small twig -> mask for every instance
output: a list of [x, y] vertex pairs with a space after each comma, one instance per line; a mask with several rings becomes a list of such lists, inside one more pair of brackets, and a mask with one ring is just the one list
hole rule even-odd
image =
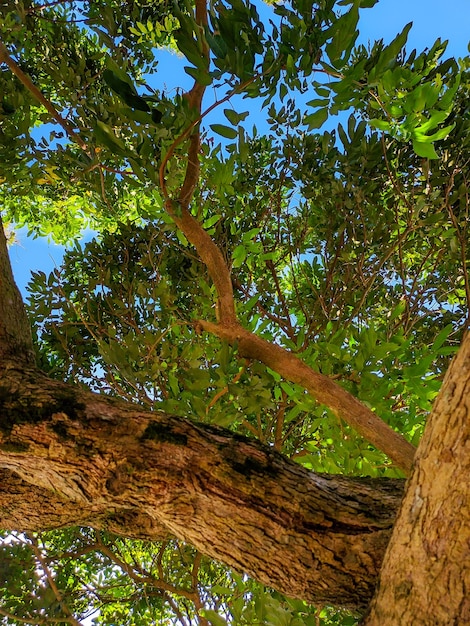
[[282, 400], [279, 407], [278, 411], [276, 413], [275, 423], [274, 444], [274, 449], [281, 451], [284, 441], [282, 433], [284, 426], [285, 417], [285, 413], [287, 405], [287, 393], [282, 389]]
[[116, 555], [110, 547], [103, 542], [100, 532], [96, 534], [99, 551], [131, 578], [135, 583], [148, 585], [160, 591], [165, 592], [172, 593], [188, 599], [194, 602], [195, 598], [194, 592], [179, 588], [167, 582], [162, 578], [157, 578], [150, 574], [137, 573], [132, 566]]
[[46, 623], [45, 620], [36, 620], [32, 618], [24, 618], [17, 615], [11, 613], [0, 607], [0, 615], [4, 616], [13, 622], [13, 623], [18, 622], [26, 624], [30, 626], [34, 625], [35, 626], [41, 626]]
[[[222, 397], [227, 394], [229, 390], [228, 385], [227, 385], [219, 391], [210, 401], [206, 408], [206, 414], [207, 416], [210, 410], [218, 401]], [[238, 382], [245, 371], [245, 367], [242, 367], [238, 373], [234, 377], [232, 380], [232, 385]]]
[[293, 340], [295, 336], [290, 317], [289, 309], [287, 305], [285, 297], [280, 284], [279, 279], [275, 265], [272, 260], [268, 259], [265, 263], [271, 274], [273, 278], [277, 294], [285, 317], [286, 323], [288, 329], [288, 333], [289, 338]]
[[[266, 317], [276, 324], [285, 335], [295, 342], [296, 338], [295, 334], [291, 334], [290, 329], [282, 318], [267, 310], [261, 303], [259, 299], [256, 303], [256, 307], [262, 316]], [[242, 292], [245, 297], [250, 298], [253, 296], [248, 289], [238, 281], [238, 279], [234, 277], [232, 281], [235, 289], [237, 289]]]
[[198, 588], [198, 580], [199, 570], [201, 565], [202, 559], [202, 554], [199, 552], [197, 552], [194, 558], [193, 565], [191, 572], [191, 585], [196, 597], [194, 603], [196, 610], [197, 614], [198, 626], [209, 626], [208, 620], [204, 617], [200, 615], [200, 611], [204, 608], [203, 602], [201, 600], [200, 594]]
[[[470, 283], [467, 265], [466, 230], [466, 220], [464, 225], [461, 229], [458, 223], [452, 206], [449, 199], [451, 189], [453, 188], [456, 171], [454, 170], [451, 176], [450, 181], [446, 189], [446, 207], [460, 245], [460, 253], [462, 269], [464, 280], [467, 308], [467, 316], [465, 324], [468, 327], [470, 323]], [[467, 200], [467, 208], [468, 206], [468, 198]]]
[[75, 619], [70, 609], [65, 601], [61, 592], [57, 586], [54, 578], [42, 554], [35, 536], [26, 533], [26, 536], [30, 542], [33, 552], [43, 571], [46, 576], [49, 585], [54, 594], [57, 601], [65, 615], [68, 617], [68, 621], [75, 626], [82, 626], [81, 622]]
[[413, 207], [410, 201], [397, 184], [396, 177], [392, 171], [389, 162], [387, 155], [387, 151], [385, 143], [385, 135], [382, 131], [381, 139], [382, 151], [389, 179], [398, 195], [401, 197], [407, 207], [411, 211]]
[[251, 424], [245, 418], [241, 424], [241, 426], [245, 428], [253, 435], [257, 438], [259, 438], [259, 431]]

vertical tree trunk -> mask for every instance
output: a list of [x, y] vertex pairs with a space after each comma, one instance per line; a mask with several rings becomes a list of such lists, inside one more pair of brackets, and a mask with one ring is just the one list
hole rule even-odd
[[0, 362], [13, 361], [28, 365], [34, 365], [35, 360], [31, 334], [31, 329], [20, 293], [13, 278], [4, 229], [0, 213]]
[[428, 423], [417, 453], [415, 464], [384, 560], [376, 595], [363, 622], [364, 626], [444, 626], [470, 624], [470, 333], [450, 367]]

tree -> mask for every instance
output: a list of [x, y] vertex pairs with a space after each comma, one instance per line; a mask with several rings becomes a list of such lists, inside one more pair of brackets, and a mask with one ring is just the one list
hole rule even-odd
[[[14, 282], [1, 229], [0, 284], [1, 527], [5, 529], [2, 570], [5, 623], [78, 623], [97, 608], [96, 623], [263, 624], [355, 623], [366, 611], [379, 580], [378, 591], [363, 620], [367, 624], [468, 622], [468, 520], [466, 386], [469, 376], [466, 340], [448, 375], [423, 438], [391, 542], [391, 533], [424, 424], [469, 320], [468, 237], [468, 60], [444, 59], [445, 45], [440, 40], [423, 53], [405, 51], [410, 24], [389, 45], [356, 46], [359, 12], [374, 1], [277, 4], [269, 27], [254, 5], [237, 0], [226, 3], [122, 3], [104, 2], [5, 5], [0, 46], [2, 100], [2, 204], [5, 219], [69, 243], [88, 225], [98, 236], [83, 248], [76, 240], [58, 271], [33, 276], [26, 311]], [[192, 88], [170, 95], [158, 87], [158, 47], [171, 46], [186, 58]], [[268, 131], [248, 131], [250, 99], [267, 113]], [[318, 131], [331, 115], [352, 110], [333, 131]], [[210, 113], [223, 110], [226, 123], [207, 123]], [[208, 86], [215, 88], [216, 98], [207, 104]]]

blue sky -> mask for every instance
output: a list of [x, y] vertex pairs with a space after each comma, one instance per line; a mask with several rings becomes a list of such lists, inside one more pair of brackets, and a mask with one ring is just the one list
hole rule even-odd
[[[392, 40], [410, 20], [414, 24], [409, 37], [408, 49], [417, 48], [418, 51], [431, 46], [438, 37], [449, 40], [447, 55], [461, 57], [468, 53], [468, 44], [470, 37], [470, 0], [448, 0], [444, 2], [436, 0], [380, 0], [375, 7], [362, 11], [359, 26], [361, 43], [383, 38], [386, 43]], [[44, 239], [32, 239], [27, 237], [27, 229], [17, 232], [18, 243], [9, 250], [14, 274], [18, 285], [24, 295], [26, 286], [30, 279], [31, 270], [41, 270], [47, 273], [60, 264], [63, 252], [63, 247], [49, 243]], [[165, 53], [159, 66], [163, 87], [167, 90], [180, 86], [189, 86], [191, 81], [182, 68], [183, 64], [173, 55]], [[213, 116], [210, 121], [215, 121]]]
[[371, 9], [362, 11], [360, 25], [361, 36], [363, 40], [384, 38], [385, 42], [391, 39], [411, 20], [414, 24], [409, 37], [409, 47], [415, 47], [420, 51], [426, 47], [430, 47], [436, 39], [449, 40], [448, 56], [463, 56], [467, 54], [470, 37], [470, 0], [381, 0]]

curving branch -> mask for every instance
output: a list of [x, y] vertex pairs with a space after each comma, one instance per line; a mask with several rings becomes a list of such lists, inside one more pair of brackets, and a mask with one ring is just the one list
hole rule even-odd
[[326, 376], [317, 372], [307, 365], [293, 353], [246, 330], [240, 325], [236, 327], [199, 320], [196, 325], [237, 347], [239, 355], [247, 358], [259, 360], [288, 380], [304, 387], [316, 400], [330, 409], [376, 447], [386, 453], [395, 464], [406, 472], [410, 472], [415, 454], [415, 447], [399, 433], [395, 431], [374, 413], [342, 387]]
[[[239, 352], [242, 356], [259, 360], [290, 381], [303, 385], [320, 403], [324, 404], [379, 449], [387, 454], [394, 463], [406, 473], [410, 473], [416, 448], [357, 399], [330, 379], [316, 372], [292, 353], [259, 337], [255, 334], [246, 330], [239, 324], [236, 314], [231, 272], [218, 246], [189, 211], [189, 206], [199, 179], [199, 160], [200, 138], [199, 126], [194, 122], [174, 143], [160, 168], [160, 183], [165, 199], [166, 209], [189, 242], [193, 244], [211, 276], [217, 293], [218, 324], [199, 320], [197, 326], [233, 344], [237, 344]], [[194, 128], [190, 141], [184, 181], [179, 193], [176, 211], [172, 199], [167, 196], [164, 174], [166, 164], [175, 148]], [[205, 87], [196, 82], [186, 97], [200, 120], [202, 103]], [[199, 0], [196, 4], [196, 22], [203, 27], [207, 22], [207, 11], [205, 0]], [[208, 50], [204, 52], [209, 63]]]

